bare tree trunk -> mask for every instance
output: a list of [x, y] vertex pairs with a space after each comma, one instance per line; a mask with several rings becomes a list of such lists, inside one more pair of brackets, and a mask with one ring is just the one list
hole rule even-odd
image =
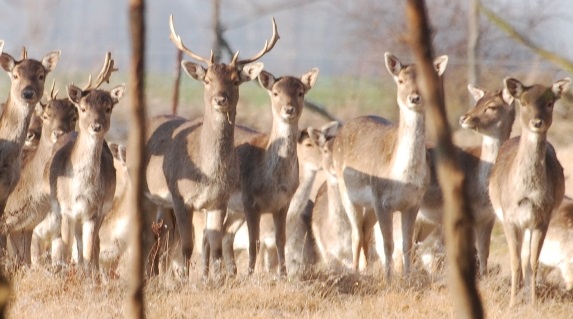
[[447, 120], [444, 101], [443, 86], [433, 66], [433, 50], [431, 42], [431, 33], [424, 0], [409, 0], [406, 9], [410, 36], [409, 41], [415, 56], [415, 62], [419, 73], [418, 78], [418, 85], [429, 116], [429, 130], [437, 139], [437, 174], [444, 196], [444, 218], [449, 274], [449, 286], [453, 297], [455, 318], [483, 318], [483, 311], [476, 285], [475, 278], [476, 273], [473, 243], [473, 230], [471, 209], [468, 204], [464, 183], [464, 175], [459, 168], [451, 139], [451, 133]]
[[213, 7], [212, 26], [214, 34], [214, 42], [212, 47], [215, 60], [215, 62], [219, 62], [221, 59], [222, 50], [221, 52], [222, 34], [222, 29], [220, 21], [220, 0], [213, 0]]
[[[11, 291], [10, 284], [8, 280], [3, 273], [4, 272], [0, 270], [0, 319], [4, 319], [5, 317], [5, 313], [10, 297]], [[2, 267], [5, 265], [3, 264], [1, 265], [0, 266]]]
[[467, 52], [468, 74], [468, 83], [476, 85], [479, 84], [479, 70], [477, 60], [478, 53], [479, 33], [479, 10], [480, 0], [471, 0], [468, 12], [468, 39]]
[[178, 105], [180, 92], [181, 71], [182, 67], [181, 64], [183, 57], [183, 51], [177, 49], [175, 72], [175, 74], [174, 85], [172, 99], [172, 114], [177, 114]]
[[129, 300], [129, 318], [145, 318], [144, 301], [144, 260], [142, 250], [142, 236], [143, 230], [141, 214], [142, 210], [144, 168], [142, 164], [142, 159], [144, 155], [146, 109], [144, 92], [145, 60], [145, 0], [130, 0], [130, 26], [132, 46], [132, 56], [129, 74], [131, 103], [131, 119], [128, 146], [132, 155], [128, 159], [131, 176], [134, 187], [130, 197], [132, 237], [131, 236], [132, 259], [130, 265], [130, 287], [128, 296]]

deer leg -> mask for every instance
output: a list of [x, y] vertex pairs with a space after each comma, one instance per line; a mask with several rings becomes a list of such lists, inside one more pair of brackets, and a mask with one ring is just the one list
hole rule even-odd
[[250, 210], [246, 204], [245, 207], [245, 214], [249, 236], [249, 255], [248, 274], [250, 275], [254, 273], [257, 255], [259, 248], [260, 243], [259, 239], [260, 233], [260, 212], [256, 209], [250, 208]]
[[520, 265], [520, 254], [522, 242], [522, 238], [520, 233], [516, 226], [505, 221], [503, 222], [504, 230], [508, 244], [509, 253], [511, 270], [511, 280], [512, 278], [511, 288], [510, 307], [515, 307], [517, 290], [520, 283], [521, 276]]
[[194, 213], [192, 209], [188, 209], [185, 205], [182, 198], [178, 196], [173, 196], [173, 207], [175, 219], [179, 233], [181, 241], [181, 246], [183, 258], [183, 273], [185, 277], [189, 277], [190, 260], [193, 250], [194, 245], [192, 228], [193, 226], [192, 222], [193, 214]]
[[479, 272], [481, 276], [487, 275], [488, 270], [487, 265], [489, 254], [491, 238], [491, 234], [495, 223], [495, 218], [480, 225], [476, 225], [476, 246], [478, 255], [479, 265]]
[[363, 224], [362, 231], [364, 235], [362, 243], [362, 249], [364, 254], [364, 258], [365, 266], [369, 267], [371, 263], [372, 257], [371, 249], [373, 244], [374, 226], [376, 224], [377, 220], [375, 213], [371, 210], [369, 210], [364, 213], [364, 220]]
[[359, 270], [359, 263], [363, 237], [362, 229], [363, 219], [363, 208], [359, 206], [353, 204], [346, 192], [346, 189], [342, 182], [339, 186], [341, 200], [350, 223], [351, 229], [352, 250], [353, 266], [354, 270], [357, 271]]
[[209, 275], [210, 261], [211, 252], [206, 229], [203, 229], [202, 246], [203, 269], [203, 276], [206, 280], [207, 279]]
[[531, 230], [530, 260], [529, 261], [531, 270], [529, 282], [530, 282], [530, 290], [531, 304], [535, 305], [537, 300], [536, 295], [536, 278], [538, 266], [538, 261], [539, 257], [547, 231], [548, 226], [549, 225], [543, 225], [538, 228]]
[[219, 275], [221, 274], [222, 252], [223, 227], [223, 223], [226, 213], [226, 207], [220, 209], [209, 211], [207, 211], [206, 222], [205, 228], [206, 232], [205, 237], [207, 237], [208, 242], [210, 249], [211, 259], [213, 264], [213, 268], [214, 274]]
[[420, 207], [415, 207], [401, 212], [402, 241], [403, 258], [404, 268], [404, 274], [409, 275], [411, 271], [411, 263], [413, 252], [413, 242], [415, 226], [415, 221]]
[[245, 220], [244, 214], [230, 211], [228, 211], [226, 220], [225, 218], [224, 229], [225, 231], [223, 239], [223, 259], [226, 264], [227, 273], [233, 275], [237, 275], [237, 270], [233, 246], [236, 233], [243, 224], [244, 224]]
[[285, 260], [286, 229], [286, 221], [288, 208], [288, 204], [287, 206], [282, 208], [277, 212], [273, 213], [273, 219], [275, 231], [275, 241], [277, 249], [279, 276], [286, 276], [287, 272]]
[[42, 221], [33, 230], [30, 250], [32, 266], [41, 263], [41, 257], [44, 253], [50, 241], [52, 241], [52, 263], [56, 265], [60, 265], [64, 263], [65, 260], [64, 255], [65, 247], [61, 235], [61, 231], [62, 217], [59, 210], [53, 210], [59, 208], [53, 208]]

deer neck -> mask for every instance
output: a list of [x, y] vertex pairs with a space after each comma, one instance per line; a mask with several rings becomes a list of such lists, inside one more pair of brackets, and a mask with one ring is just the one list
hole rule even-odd
[[79, 171], [90, 172], [94, 178], [99, 176], [104, 139], [96, 137], [80, 131], [71, 152], [71, 163], [74, 163], [74, 170]]
[[21, 149], [25, 142], [27, 130], [31, 120], [33, 107], [26, 104], [19, 104], [13, 100], [9, 96], [1, 116], [0, 117], [0, 135], [3, 140], [15, 143]]
[[425, 126], [425, 117], [424, 112], [417, 112], [405, 109], [405, 107], [400, 107], [400, 118], [397, 130], [392, 167], [392, 176], [401, 180], [405, 179], [408, 180], [423, 178], [426, 176], [427, 167], [426, 163]]
[[296, 148], [298, 132], [298, 125], [294, 124], [286, 123], [280, 120], [274, 120], [273, 123], [266, 149], [265, 157], [267, 165], [268, 172], [272, 174], [277, 171], [285, 169], [292, 169], [299, 164], [297, 164]]
[[[214, 111], [210, 106], [206, 108], [203, 123], [201, 127], [199, 150], [195, 149], [189, 149], [189, 153], [199, 151], [201, 162], [200, 164], [202, 169], [205, 173], [216, 172], [221, 172], [225, 171], [232, 160], [234, 152], [234, 126], [236, 113], [232, 112], [224, 113]], [[195, 147], [193, 143], [188, 143], [189, 147], [193, 148]]]
[[340, 192], [339, 187], [337, 180], [335, 176], [331, 175], [327, 171], [326, 175], [327, 175], [326, 181], [327, 185], [328, 203], [328, 211], [330, 216], [340, 215], [344, 215], [346, 214], [342, 205], [342, 200], [340, 196]]
[[546, 134], [538, 134], [523, 130], [520, 140], [515, 160], [516, 160], [515, 167], [517, 171], [515, 176], [519, 176], [526, 180], [523, 182], [529, 182], [537, 184], [545, 179], [546, 169], [545, 171], [546, 149], [547, 146], [546, 141]]

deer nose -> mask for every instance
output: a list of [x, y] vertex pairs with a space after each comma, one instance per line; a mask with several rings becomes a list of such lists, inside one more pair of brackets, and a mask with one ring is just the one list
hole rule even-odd
[[63, 135], [64, 133], [64, 131], [60, 129], [56, 130], [54, 130], [52, 134], [53, 134], [53, 135], [56, 139]]
[[35, 91], [32, 88], [28, 86], [29, 87], [24, 88], [21, 94], [23, 99], [29, 100], [34, 98], [36, 94], [35, 95]]
[[214, 98], [213, 96], [213, 100], [217, 105], [221, 106], [225, 105], [227, 100], [226, 96], [215, 96]]
[[100, 123], [93, 123], [91, 126], [92, 130], [95, 132], [101, 132], [103, 127]]
[[295, 112], [295, 108], [292, 106], [290, 105], [288, 105], [284, 107], [285, 112], [289, 115], [293, 115]]
[[531, 125], [536, 128], [538, 129], [543, 127], [544, 123], [545, 122], [541, 119], [534, 119], [532, 120], [531, 121]]
[[418, 104], [420, 102], [421, 98], [419, 94], [415, 93], [410, 95], [409, 94], [409, 99], [410, 103], [414, 104]]
[[461, 116], [459, 120], [459, 124], [462, 125], [465, 123], [468, 118], [468, 115], [465, 115]]

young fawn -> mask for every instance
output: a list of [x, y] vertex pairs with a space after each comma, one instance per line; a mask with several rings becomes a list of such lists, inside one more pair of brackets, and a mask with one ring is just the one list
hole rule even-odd
[[504, 80], [505, 87], [519, 104], [522, 134], [505, 142], [502, 146], [490, 176], [489, 191], [490, 199], [497, 216], [502, 220], [509, 249], [512, 280], [510, 306], [515, 306], [517, 290], [521, 280], [522, 271], [525, 285], [530, 291], [531, 304], [536, 302], [535, 282], [538, 265], [538, 259], [553, 211], [560, 205], [564, 195], [564, 179], [563, 170], [556, 156], [554, 148], [547, 140], [547, 133], [552, 123], [554, 103], [568, 90], [570, 82], [569, 77], [556, 82], [549, 87], [538, 85], [526, 86], [511, 77]]
[[[404, 269], [407, 274], [410, 269], [410, 259], [415, 221], [421, 201], [429, 181], [429, 170], [426, 153], [425, 136], [425, 108], [416, 83], [416, 71], [414, 65], [404, 65], [393, 55], [386, 53], [385, 58], [387, 68], [397, 84], [397, 100], [400, 111], [400, 119], [397, 126], [383, 118], [374, 116], [364, 116], [351, 120], [343, 126], [334, 141], [333, 150], [333, 162], [341, 195], [341, 199], [351, 224], [352, 234], [353, 268], [358, 270], [360, 250], [371, 244], [364, 241], [364, 229], [372, 229], [373, 225], [364, 225], [364, 208], [375, 211], [384, 240], [386, 261], [390, 261], [394, 248], [392, 232], [392, 217], [395, 211], [401, 211], [403, 235]], [[434, 64], [437, 72], [440, 76], [445, 70], [448, 56], [442, 56], [435, 59]], [[391, 279], [392, 263], [386, 262], [386, 278]]]

